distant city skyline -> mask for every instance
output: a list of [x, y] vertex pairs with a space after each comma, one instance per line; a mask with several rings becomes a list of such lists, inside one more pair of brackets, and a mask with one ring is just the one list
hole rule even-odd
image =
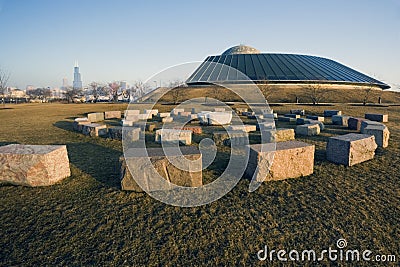
[[81, 67], [84, 86], [92, 82], [126, 81], [131, 84], [138, 80], [143, 81], [164, 68], [186, 62], [200, 62], [210, 55], [216, 55], [228, 48], [241, 43], [255, 47], [263, 52], [292, 53], [321, 56], [333, 59], [366, 74], [391, 85], [400, 83], [400, 6], [400, 0], [368, 1], [326, 1], [322, 2], [313, 0], [303, 1], [214, 1], [189, 2], [177, 1], [80, 1], [74, 0], [62, 1], [38, 0], [34, 1], [12, 0], [0, 0], [0, 27], [2, 34], [2, 42], [0, 48], [0, 67], [11, 73], [9, 85], [24, 89], [29, 85], [36, 87], [62, 87], [64, 78], [72, 82], [74, 77], [71, 68], [77, 59]]

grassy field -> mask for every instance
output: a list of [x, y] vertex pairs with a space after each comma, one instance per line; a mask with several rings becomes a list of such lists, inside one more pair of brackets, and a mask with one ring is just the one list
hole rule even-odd
[[[328, 136], [346, 133], [345, 129], [327, 124], [327, 129], [319, 136], [302, 140], [316, 145], [315, 174], [303, 178], [265, 183], [254, 193], [248, 193], [248, 180], [242, 179], [232, 191], [218, 201], [197, 208], [182, 208], [165, 205], [142, 193], [120, 191], [118, 158], [122, 153], [121, 142], [98, 138], [91, 138], [72, 131], [71, 122], [74, 117], [81, 116], [87, 112], [126, 109], [125, 104], [23, 104], [18, 105], [7, 105], [5, 109], [0, 109], [0, 146], [11, 143], [34, 144], [66, 144], [71, 165], [72, 176], [51, 187], [34, 188], [6, 185], [0, 185], [0, 266], [7, 266], [250, 266], [266, 265], [281, 266], [280, 262], [259, 262], [256, 253], [266, 245], [271, 249], [301, 250], [310, 249], [320, 251], [329, 247], [336, 248], [336, 240], [344, 237], [348, 243], [347, 249], [370, 250], [375, 254], [396, 254], [397, 263], [386, 263], [381, 266], [398, 266], [400, 254], [400, 107], [364, 107], [339, 104], [332, 106], [273, 106], [274, 110], [280, 113], [286, 113], [292, 108], [304, 108], [308, 114], [321, 114], [324, 109], [339, 109], [348, 115], [361, 116], [366, 112], [388, 112], [390, 121], [387, 125], [392, 133], [388, 149], [378, 149], [375, 159], [349, 168], [325, 161], [324, 149]], [[319, 266], [347, 266], [345, 262], [299, 262], [298, 266], [308, 265]], [[359, 262], [351, 266], [371, 266], [371, 263]], [[160, 106], [159, 110], [169, 110], [169, 106]], [[220, 172], [218, 163], [212, 172]]]

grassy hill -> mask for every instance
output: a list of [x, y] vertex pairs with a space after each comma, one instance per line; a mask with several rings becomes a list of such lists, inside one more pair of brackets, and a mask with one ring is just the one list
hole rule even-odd
[[[400, 103], [400, 92], [389, 91], [385, 90], [372, 90], [368, 92], [364, 89], [327, 89], [323, 87], [319, 89], [324, 95], [321, 102], [330, 103], [362, 103], [367, 94], [368, 103], [377, 103], [380, 96], [383, 103]], [[213, 86], [207, 87], [187, 87], [175, 89], [169, 92], [161, 98], [161, 101], [170, 102], [178, 102], [193, 98], [206, 96], [216, 98], [223, 101], [242, 101], [239, 97], [233, 93], [229, 89]], [[310, 103], [312, 102], [309, 96], [310, 93], [308, 88], [292, 88], [276, 87], [265, 89], [265, 86], [260, 85], [260, 89], [264, 94], [269, 103], [296, 103], [296, 96], [300, 103]]]

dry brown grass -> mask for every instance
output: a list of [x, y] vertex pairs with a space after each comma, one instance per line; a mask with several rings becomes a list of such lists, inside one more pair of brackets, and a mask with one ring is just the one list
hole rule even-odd
[[[361, 116], [367, 111], [388, 113], [390, 118], [388, 125], [391, 132], [390, 146], [386, 149], [378, 149], [375, 159], [350, 168], [326, 162], [324, 151], [326, 139], [332, 135], [343, 133], [345, 129], [330, 127], [320, 136], [303, 140], [316, 144], [315, 172], [311, 176], [283, 181], [266, 183], [253, 193], [248, 192], [248, 180], [242, 179], [234, 189], [220, 200], [201, 207], [191, 208], [172, 207], [159, 202], [144, 194], [121, 191], [118, 184], [118, 159], [121, 153], [121, 143], [100, 138], [91, 138], [71, 131], [71, 119], [90, 111], [124, 110], [127, 105], [91, 104], [33, 104], [29, 105], [16, 105], [0, 111], [1, 126], [0, 133], [0, 145], [13, 142], [28, 144], [67, 144], [72, 173], [71, 177], [54, 186], [42, 188], [32, 188], [4, 185], [0, 187], [0, 265], [5, 266], [232, 266], [259, 266], [256, 253], [266, 245], [278, 249], [322, 249], [335, 246], [336, 240], [341, 237], [347, 239], [349, 249], [369, 249], [377, 253], [399, 255], [400, 195], [400, 107], [360, 107], [344, 105], [329, 107], [343, 110], [346, 114]], [[307, 113], [320, 114], [327, 107], [315, 106], [288, 106], [273, 107], [280, 113], [287, 113], [290, 108], [305, 108]], [[321, 262], [311, 264], [315, 266], [346, 265], [342, 263]], [[363, 261], [353, 266], [371, 266]], [[164, 111], [171, 107], [160, 106]], [[272, 265], [281, 266], [276, 260]], [[215, 172], [220, 171], [217, 163]], [[310, 264], [302, 262], [299, 266]]]

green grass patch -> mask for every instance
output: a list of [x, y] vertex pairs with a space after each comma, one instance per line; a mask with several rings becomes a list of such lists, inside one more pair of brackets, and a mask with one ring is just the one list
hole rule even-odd
[[[336, 246], [337, 239], [346, 238], [349, 249], [371, 249], [374, 253], [399, 255], [400, 239], [400, 173], [400, 107], [359, 107], [339, 104], [328, 109], [341, 109], [345, 115], [363, 116], [364, 112], [388, 112], [390, 121], [387, 125], [392, 133], [388, 149], [378, 149], [375, 159], [349, 168], [325, 161], [325, 147], [327, 137], [347, 132], [344, 128], [327, 125], [327, 129], [319, 136], [299, 139], [316, 145], [315, 171], [313, 175], [303, 178], [265, 183], [254, 193], [248, 193], [248, 180], [242, 179], [234, 189], [221, 199], [204, 206], [192, 208], [181, 208], [166, 205], [142, 193], [120, 191], [118, 159], [122, 152], [121, 142], [102, 138], [92, 138], [72, 131], [71, 123], [74, 118], [90, 112], [112, 110], [125, 110], [125, 104], [20, 104], [1, 110], [0, 146], [11, 143], [34, 144], [66, 144], [71, 165], [72, 176], [51, 187], [35, 188], [5, 185], [0, 186], [0, 266], [37, 266], [41, 265], [62, 266], [258, 266], [257, 252], [266, 245], [271, 248], [282, 249], [323, 249]], [[227, 149], [220, 150], [220, 159], [204, 172], [205, 180], [210, 181], [223, 170]], [[322, 114], [325, 106], [275, 106], [274, 110], [282, 114], [288, 113], [291, 108], [304, 108], [307, 113]], [[160, 105], [160, 111], [167, 111], [169, 107]], [[357, 262], [358, 266], [370, 266], [364, 262]], [[323, 262], [318, 266], [326, 266], [333, 263]], [[205, 130], [204, 138], [212, 133]], [[200, 141], [196, 136], [194, 145]], [[279, 262], [270, 265], [280, 266]]]

